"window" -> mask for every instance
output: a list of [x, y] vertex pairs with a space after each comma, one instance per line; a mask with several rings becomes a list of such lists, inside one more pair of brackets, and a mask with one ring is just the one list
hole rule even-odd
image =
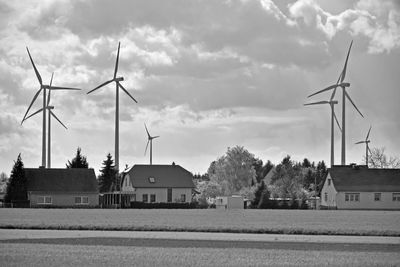
[[392, 196], [392, 200], [395, 201], [400, 201], [400, 193], [393, 193]]
[[185, 194], [181, 194], [181, 202], [186, 202], [186, 195]]
[[325, 202], [329, 201], [328, 200], [328, 194], [329, 193], [325, 192]]
[[136, 202], [136, 194], [134, 194], [130, 196], [130, 202]]
[[143, 194], [142, 197], [142, 201], [146, 203], [148, 202], [148, 195], [147, 194]]
[[152, 203], [156, 202], [156, 195], [155, 194], [151, 194], [150, 197], [150, 202]]
[[332, 185], [331, 184], [331, 179], [328, 179], [328, 186]]
[[168, 188], [167, 191], [167, 202], [172, 202], [172, 188]]
[[78, 196], [74, 197], [75, 200], [75, 204], [78, 205], [85, 204], [83, 205], [88, 204], [89, 204], [89, 198], [86, 196]]
[[374, 196], [374, 201], [381, 201], [381, 193], [375, 193]]
[[348, 202], [359, 202], [360, 200], [360, 193], [345, 193], [345, 201]]
[[155, 178], [154, 177], [150, 177], [148, 178], [150, 183], [155, 183]]
[[37, 204], [52, 204], [52, 197], [48, 196], [39, 196], [38, 199]]

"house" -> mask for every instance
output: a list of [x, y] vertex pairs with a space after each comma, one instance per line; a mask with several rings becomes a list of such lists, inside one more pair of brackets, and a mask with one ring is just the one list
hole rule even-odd
[[122, 183], [122, 193], [125, 197], [129, 195], [130, 202], [161, 203], [169, 203], [176, 202], [187, 203], [191, 202], [195, 186], [192, 179], [193, 175], [181, 166], [173, 164], [174, 165], [135, 165], [130, 169], [124, 172]]
[[351, 166], [334, 166], [329, 169], [321, 191], [321, 208], [348, 209], [400, 210], [400, 169], [371, 169], [366, 166], [349, 165]]
[[220, 196], [216, 197], [215, 206], [216, 204], [216, 209], [244, 209], [244, 202], [245, 204], [243, 197], [239, 195], [233, 195], [231, 196]]
[[52, 169], [42, 168], [25, 168], [25, 175], [27, 179], [27, 192], [31, 207], [55, 206], [60, 207], [89, 207], [98, 206], [99, 202], [99, 196], [97, 180], [93, 169], [76, 168], [66, 169], [50, 168]]

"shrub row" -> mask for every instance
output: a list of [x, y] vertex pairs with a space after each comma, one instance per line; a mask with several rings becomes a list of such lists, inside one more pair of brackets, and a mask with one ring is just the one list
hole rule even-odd
[[183, 203], [153, 203], [135, 202], [131, 202], [130, 208], [143, 209], [194, 209], [199, 208], [198, 204], [197, 202]]

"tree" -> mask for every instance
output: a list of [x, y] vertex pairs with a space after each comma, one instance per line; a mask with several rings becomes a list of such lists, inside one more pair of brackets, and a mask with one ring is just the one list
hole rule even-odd
[[[385, 153], [385, 147], [380, 147], [382, 148], [372, 148], [371, 152], [368, 159], [368, 166], [371, 168], [400, 168], [400, 159], [397, 157], [393, 156], [389, 156], [389, 159], [388, 157]], [[365, 164], [366, 161], [365, 157], [365, 155], [363, 160]]]
[[237, 146], [233, 148], [228, 148], [226, 154], [219, 158], [214, 162], [212, 162], [208, 170], [208, 173], [211, 181], [215, 182], [221, 186], [223, 195], [230, 195], [239, 192], [242, 188], [246, 187], [250, 187], [252, 183], [255, 180], [256, 174], [253, 164], [254, 160], [254, 155], [248, 152], [245, 148], [240, 146]]
[[260, 202], [262, 196], [267, 187], [266, 186], [264, 181], [261, 181], [257, 187], [254, 194], [254, 198], [252, 202], [252, 207], [257, 207], [257, 209]]
[[85, 156], [81, 155], [81, 148], [79, 147], [78, 146], [76, 156], [70, 162], [68, 159], [68, 164], [66, 164], [66, 167], [69, 168], [88, 168], [88, 164], [87, 160]]
[[306, 168], [310, 168], [311, 166], [311, 165], [310, 161], [306, 158], [304, 158], [302, 165], [302, 167]]
[[99, 193], [108, 192], [111, 190], [111, 186], [116, 182], [116, 175], [117, 173], [115, 169], [114, 161], [110, 153], [107, 154], [107, 159], [102, 162], [103, 166], [99, 173], [101, 173], [98, 178], [99, 188]]
[[2, 183], [6, 183], [8, 181], [8, 177], [6, 173], [2, 172], [0, 174], [0, 185]]
[[17, 161], [14, 161], [14, 164], [9, 181], [7, 185], [5, 200], [6, 203], [12, 203], [26, 201], [28, 200], [27, 195], [27, 180], [25, 176], [24, 165], [22, 161], [21, 154], [19, 154], [17, 158]]

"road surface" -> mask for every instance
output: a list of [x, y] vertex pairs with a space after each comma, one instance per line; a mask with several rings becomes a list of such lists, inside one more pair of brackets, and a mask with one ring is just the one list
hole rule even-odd
[[392, 266], [400, 266], [400, 238], [394, 237], [319, 236], [242, 234], [210, 233], [166, 232], [129, 232], [95, 231], [19, 230], [0, 230], [0, 266], [20, 266], [24, 265], [35, 266], [103, 266], [120, 265], [153, 266], [261, 266], [265, 265], [284, 266]]

